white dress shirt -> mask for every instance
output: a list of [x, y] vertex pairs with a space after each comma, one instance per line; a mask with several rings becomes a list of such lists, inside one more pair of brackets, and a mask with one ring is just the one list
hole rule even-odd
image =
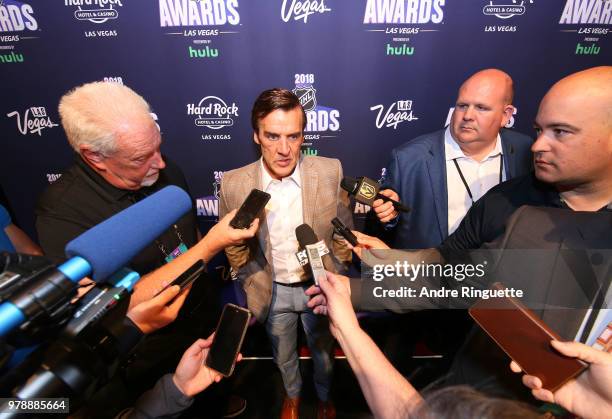
[[[293, 174], [280, 180], [273, 179], [264, 166], [263, 159], [261, 159], [262, 187], [264, 191], [270, 194], [271, 198], [266, 207], [266, 219], [269, 235], [272, 263], [273, 281], [287, 284], [301, 282], [303, 270], [295, 256], [298, 250], [298, 242], [294, 230], [303, 223], [302, 184], [300, 172], [300, 161], [296, 166]], [[259, 244], [265, 249], [264, 243]]]
[[[473, 203], [469, 195], [453, 160], [456, 160], [472, 194], [474, 202], [484, 195], [488, 190], [499, 183], [500, 161], [504, 158], [499, 133], [494, 148], [481, 162], [465, 155], [450, 133], [450, 127], [445, 130], [445, 151], [448, 205], [448, 235], [452, 234], [458, 227], [461, 221]], [[504, 165], [502, 172], [502, 180], [506, 180], [506, 169]]]

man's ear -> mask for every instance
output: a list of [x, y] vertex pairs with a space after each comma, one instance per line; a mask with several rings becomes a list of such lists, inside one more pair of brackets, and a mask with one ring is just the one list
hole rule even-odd
[[78, 148], [80, 149], [80, 154], [85, 161], [96, 169], [100, 171], [105, 171], [107, 168], [105, 162], [105, 157], [100, 153], [96, 151], [92, 151], [87, 145], [82, 145]]
[[502, 128], [511, 121], [513, 115], [515, 110], [514, 106], [510, 104], [504, 106], [504, 110], [503, 111], [504, 117], [501, 124], [501, 128]]
[[253, 131], [253, 140], [256, 144], [260, 145], [261, 144], [259, 140], [258, 135], [256, 131]]

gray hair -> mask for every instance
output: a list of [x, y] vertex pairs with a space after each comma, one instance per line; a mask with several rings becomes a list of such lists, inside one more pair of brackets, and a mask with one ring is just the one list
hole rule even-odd
[[536, 419], [541, 418], [537, 411], [527, 404], [517, 401], [487, 396], [468, 386], [450, 386], [433, 391], [426, 395], [423, 401], [414, 413], [410, 415], [410, 419], [470, 419], [474, 418], [485, 419]]
[[106, 156], [112, 155], [117, 150], [117, 131], [123, 123], [137, 119], [147, 118], [152, 121], [149, 104], [139, 95], [128, 87], [118, 83], [106, 82], [91, 82], [75, 88], [67, 93], [60, 99], [59, 112], [62, 124], [71, 147], [79, 154], [81, 145], [87, 145], [93, 151]]

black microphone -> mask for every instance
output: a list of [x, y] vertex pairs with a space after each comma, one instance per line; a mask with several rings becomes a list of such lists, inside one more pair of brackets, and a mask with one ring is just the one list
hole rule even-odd
[[386, 202], [391, 202], [396, 210], [402, 212], [409, 212], [410, 208], [399, 202], [385, 196], [379, 193], [380, 187], [379, 183], [372, 179], [365, 177], [354, 178], [348, 177], [344, 177], [341, 182], [341, 187], [349, 193], [354, 196], [356, 201], [369, 206], [373, 206], [373, 202], [377, 199], [381, 199]]
[[332, 272], [336, 272], [335, 265], [323, 240], [319, 241], [315, 233], [311, 227], [307, 224], [302, 224], [295, 229], [295, 233], [299, 244], [299, 249], [301, 250], [305, 249], [307, 245], [319, 244], [320, 241], [321, 247], [325, 247], [328, 253], [323, 255], [319, 252], [325, 269]]

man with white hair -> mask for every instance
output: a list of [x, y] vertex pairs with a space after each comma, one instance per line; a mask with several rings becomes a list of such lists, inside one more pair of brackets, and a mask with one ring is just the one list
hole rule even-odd
[[[147, 196], [169, 185], [176, 185], [189, 192], [184, 175], [178, 167], [163, 157], [160, 152], [161, 136], [148, 104], [143, 98], [128, 87], [117, 83], [94, 82], [77, 87], [63, 96], [58, 104], [61, 122], [69, 142], [76, 153], [74, 164], [65, 171], [59, 180], [49, 186], [40, 198], [36, 210], [36, 226], [41, 247], [46, 255], [57, 262], [63, 259], [65, 245], [78, 235]], [[220, 312], [218, 295], [212, 283], [205, 278], [195, 281], [181, 309], [182, 302], [170, 306], [175, 312], [159, 314], [167, 309], [162, 305], [158, 313], [144, 313], [136, 307], [142, 302], [150, 300], [163, 285], [163, 281], [170, 281], [187, 268], [174, 269], [188, 259], [193, 263], [196, 257], [207, 261], [218, 251], [230, 243], [227, 238], [248, 236], [228, 226], [229, 219], [223, 219], [201, 241], [193, 208], [130, 261], [129, 267], [142, 275], [155, 271], [165, 275], [149, 275], [136, 284], [128, 315], [143, 330], [142, 326], [133, 317], [136, 313], [152, 326], [142, 332], [151, 332], [177, 318], [173, 324], [148, 337], [143, 349], [131, 363], [127, 375], [131, 378], [128, 389], [137, 395], [165, 372], [163, 367], [174, 368], [177, 358], [196, 336], [208, 336], [215, 326]], [[245, 409], [245, 400], [238, 400], [233, 413], [238, 413]], [[195, 257], [181, 255], [192, 254], [196, 251]]]

